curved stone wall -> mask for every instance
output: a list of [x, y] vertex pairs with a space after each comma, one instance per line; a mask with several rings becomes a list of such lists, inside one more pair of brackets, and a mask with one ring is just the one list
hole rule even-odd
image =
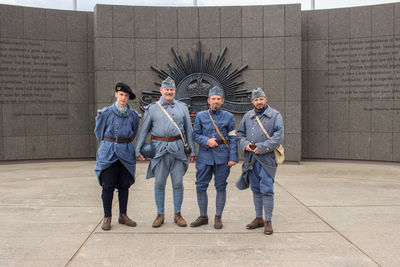
[[[257, 6], [247, 7], [142, 7], [97, 5], [94, 12], [78, 12], [0, 5], [0, 160], [95, 157], [96, 143], [93, 133], [95, 110], [113, 102], [113, 86], [118, 81], [128, 82], [140, 96], [143, 91], [157, 90], [156, 82], [162, 81], [150, 66], [168, 70], [167, 63], [175, 64], [171, 47], [175, 47], [184, 58], [188, 52], [193, 56], [200, 40], [206, 56], [211, 52], [215, 57], [227, 46], [226, 63], [231, 61], [233, 69], [248, 64], [240, 79], [245, 82], [239, 89], [263, 87], [269, 98], [269, 103], [284, 114], [287, 156], [288, 161], [299, 161], [304, 158], [348, 159], [400, 161], [400, 3], [374, 6], [300, 12], [300, 5]], [[130, 104], [139, 109], [137, 100]], [[238, 122], [242, 115], [235, 115]]]
[[400, 161], [400, 23], [400, 4], [388, 4], [372, 6], [302, 12], [302, 158], [309, 158], [349, 159], [395, 161]]

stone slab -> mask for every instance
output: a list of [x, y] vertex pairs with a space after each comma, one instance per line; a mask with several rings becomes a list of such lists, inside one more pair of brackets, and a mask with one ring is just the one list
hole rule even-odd
[[343, 8], [341, 9], [337, 9], [329, 10], [329, 22], [328, 20], [329, 26], [329, 39], [336, 39], [349, 38], [350, 24], [350, 10], [347, 8]]
[[241, 19], [242, 15], [240, 7], [222, 7], [220, 8], [221, 24], [221, 37], [225, 38], [226, 37], [241, 37]]
[[192, 7], [181, 7], [179, 8], [178, 9], [178, 38], [195, 38], [199, 37], [199, 29], [198, 31], [199, 25], [198, 19], [199, 17], [199, 12], [198, 8]]
[[157, 33], [157, 38], [177, 38], [178, 28], [177, 20], [178, 18], [178, 12], [176, 7], [158, 7], [156, 11], [156, 17], [157, 25], [156, 29]]
[[133, 38], [134, 36], [135, 24], [135, 14], [134, 7], [130, 6], [113, 6], [112, 29], [112, 35], [113, 37], [122, 38]]
[[46, 15], [45, 13], [46, 21], [46, 40], [57, 41], [66, 41], [67, 39], [67, 15], [68, 11], [46, 9]]
[[135, 38], [155, 38], [156, 36], [156, 8], [154, 7], [135, 7]]
[[102, 5], [96, 5], [94, 8], [94, 37], [112, 37], [113, 29], [113, 8], [112, 6]]
[[[284, 36], [285, 34], [285, 6], [281, 5], [278, 5], [274, 6], [267, 6], [263, 7], [263, 12], [264, 12], [263, 16], [264, 30], [264, 37]], [[288, 18], [289, 21], [292, 18]]]
[[45, 11], [44, 9], [32, 8], [24, 7], [23, 10], [24, 33], [24, 38], [29, 39], [37, 39], [44, 40], [45, 38]]
[[263, 8], [255, 6], [248, 6], [246, 7], [242, 7], [242, 37], [259, 37], [263, 36]]
[[69, 12], [67, 15], [67, 40], [70, 41], [74, 41], [87, 42], [88, 40], [88, 19], [87, 12]]
[[299, 4], [294, 4], [290, 5], [286, 5], [284, 6], [285, 10], [285, 36], [300, 36], [301, 34], [301, 26], [302, 28], [301, 19], [302, 21], [301, 14], [301, 5]]
[[264, 60], [263, 49], [263, 39], [261, 38], [242, 38], [242, 64], [249, 64], [248, 69], [263, 69], [264, 63], [263, 58]]
[[221, 29], [220, 12], [220, 8], [212, 7], [202, 7], [204, 8], [199, 8], [199, 34], [200, 38], [219, 38], [221, 35]]
[[393, 18], [394, 14], [393, 9], [394, 11], [394, 5], [392, 4], [387, 4], [385, 5], [380, 5], [372, 6], [372, 24], [371, 22], [372, 28], [372, 36], [374, 36], [393, 35], [394, 31], [394, 20]]
[[0, 5], [0, 36], [3, 38], [23, 38], [24, 34], [23, 17], [23, 8], [18, 6], [4, 5]]
[[350, 37], [354, 38], [355, 37], [370, 37], [372, 32], [371, 27], [371, 8], [370, 6], [366, 6], [364, 7], [360, 7], [350, 8]]

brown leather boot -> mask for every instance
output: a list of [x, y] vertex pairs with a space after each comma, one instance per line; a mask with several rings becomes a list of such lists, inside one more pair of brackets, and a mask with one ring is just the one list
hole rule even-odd
[[199, 216], [197, 219], [190, 224], [190, 227], [199, 227], [199, 226], [208, 224], [208, 216]]
[[221, 216], [217, 216], [216, 214], [214, 222], [214, 228], [217, 229], [221, 229], [223, 228], [222, 219], [221, 221]]
[[135, 221], [131, 220], [127, 215], [128, 214], [120, 214], [119, 218], [118, 220], [119, 224], [124, 224], [131, 227], [135, 227], [137, 225]]
[[263, 227], [264, 225], [264, 221], [262, 217], [256, 217], [251, 223], [246, 226], [247, 229], [257, 229], [255, 228]]
[[164, 214], [157, 214], [157, 216], [153, 222], [152, 226], [153, 228], [157, 228], [161, 226], [164, 222]]
[[264, 226], [264, 234], [269, 235], [271, 235], [273, 233], [272, 222], [270, 221], [265, 221]]
[[104, 217], [102, 227], [101, 225], [102, 230], [107, 231], [111, 229], [111, 217]]
[[187, 223], [183, 217], [182, 217], [180, 212], [176, 213], [175, 213], [174, 217], [174, 221], [178, 226], [182, 227], [186, 227], [187, 225]]

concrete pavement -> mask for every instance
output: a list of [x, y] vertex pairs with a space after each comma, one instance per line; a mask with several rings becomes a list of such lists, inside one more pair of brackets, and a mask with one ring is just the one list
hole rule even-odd
[[[255, 217], [250, 190], [240, 191], [233, 185], [240, 174], [241, 164], [232, 168], [228, 188], [227, 203], [223, 216], [224, 229], [218, 230], [213, 229], [213, 219], [215, 212], [215, 191], [213, 185], [209, 188], [209, 225], [198, 228], [180, 228], [173, 223], [173, 209], [171, 183], [167, 183], [165, 224], [156, 230], [150, 226], [156, 214], [153, 189], [154, 180], [145, 180], [147, 163], [138, 163], [136, 184], [130, 189], [128, 215], [138, 223], [137, 227], [132, 228], [117, 224], [118, 205], [116, 193], [114, 200], [112, 230], [107, 232], [101, 231], [102, 210], [100, 194], [101, 190], [94, 173], [94, 161], [63, 161], [39, 162], [0, 163], [0, 266], [245, 266], [400, 266], [400, 164], [390, 163], [346, 161], [304, 161], [299, 164], [287, 163], [279, 168], [275, 185], [275, 207], [273, 220], [274, 234], [268, 237], [262, 233], [262, 229], [246, 230], [245, 225]], [[184, 179], [185, 193], [182, 214], [189, 223], [198, 217], [195, 189], [195, 164], [191, 164]]]

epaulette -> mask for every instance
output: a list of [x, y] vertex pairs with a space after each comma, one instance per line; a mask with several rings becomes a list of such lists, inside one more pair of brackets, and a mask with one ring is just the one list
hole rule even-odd
[[134, 109], [130, 108], [130, 110], [140, 118], [143, 116]]
[[185, 102], [175, 99], [176, 102], [177, 100], [177, 102], [182, 104], [186, 106], [187, 107], [189, 107], [188, 104], [185, 103]]
[[111, 106], [108, 106], [103, 108], [98, 110], [98, 114], [100, 114], [106, 112], [109, 108], [110, 110]]
[[144, 106], [143, 107], [143, 108], [145, 111], [149, 109], [150, 107], [151, 106], [155, 104], [157, 102], [154, 102], [148, 105]]

